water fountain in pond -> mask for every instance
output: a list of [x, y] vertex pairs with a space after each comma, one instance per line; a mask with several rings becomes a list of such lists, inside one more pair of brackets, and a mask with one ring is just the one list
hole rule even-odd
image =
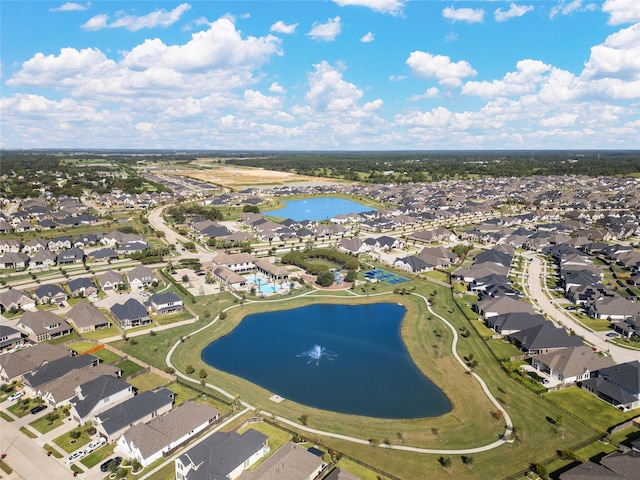
[[316, 344], [309, 350], [304, 352], [297, 355], [299, 357], [308, 357], [309, 361], [306, 363], [309, 364], [315, 361], [316, 367], [319, 363], [321, 358], [325, 358], [329, 360], [333, 361], [337, 354], [333, 352], [327, 350], [326, 348]]

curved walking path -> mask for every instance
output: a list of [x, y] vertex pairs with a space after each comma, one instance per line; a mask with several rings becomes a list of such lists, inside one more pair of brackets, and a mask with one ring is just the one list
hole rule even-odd
[[[399, 445], [381, 444], [377, 447], [427, 454], [469, 454], [481, 452], [496, 448], [506, 443], [511, 443], [512, 423], [508, 414], [491, 393], [483, 379], [469, 368], [457, 352], [458, 334], [454, 326], [449, 323], [446, 319], [433, 311], [427, 298], [419, 294], [412, 293], [424, 301], [430, 313], [442, 321], [453, 332], [453, 339], [451, 348], [453, 355], [467, 373], [471, 375], [480, 383], [481, 387], [489, 399], [502, 414], [506, 424], [505, 433], [500, 439], [492, 443], [472, 448], [462, 449], [432, 449]], [[370, 441], [337, 433], [312, 428], [300, 424], [286, 418], [275, 415], [265, 410], [259, 410], [258, 413], [305, 432], [343, 440], [358, 444], [369, 445]], [[175, 375], [190, 383], [200, 383], [175, 369], [170, 359], [177, 347], [182, 343], [179, 339], [169, 350], [165, 357], [165, 363], [175, 370]], [[234, 395], [215, 385], [206, 382], [206, 386], [218, 392], [231, 399], [236, 399]], [[195, 335], [210, 327], [219, 320], [219, 314], [211, 322], [186, 336]], [[246, 408], [255, 410], [255, 406], [240, 400], [240, 404]], [[260, 302], [258, 303], [288, 301], [289, 298]], [[222, 310], [224, 312], [242, 305], [232, 305]], [[311, 295], [314, 291], [310, 291], [299, 296]], [[392, 292], [374, 294], [377, 295], [385, 295]], [[253, 300], [244, 303], [257, 303]], [[322, 295], [323, 299], [329, 295]]]

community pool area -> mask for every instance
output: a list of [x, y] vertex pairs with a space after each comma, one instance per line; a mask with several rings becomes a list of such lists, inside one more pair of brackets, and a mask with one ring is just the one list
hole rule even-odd
[[256, 289], [262, 294], [270, 294], [279, 293], [285, 290], [288, 290], [288, 286], [285, 287], [283, 283], [276, 281], [269, 280], [266, 276], [256, 273], [252, 274], [243, 276], [246, 280], [256, 286]]
[[394, 285], [406, 282], [409, 280], [405, 277], [401, 276], [383, 269], [375, 269], [364, 272], [365, 277], [368, 279], [375, 279], [379, 281], [382, 281], [391, 285]]

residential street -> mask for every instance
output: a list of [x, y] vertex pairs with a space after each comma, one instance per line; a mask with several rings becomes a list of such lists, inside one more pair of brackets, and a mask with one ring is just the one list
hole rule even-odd
[[578, 335], [582, 336], [585, 341], [602, 351], [608, 352], [616, 363], [624, 363], [640, 359], [640, 351], [620, 347], [607, 342], [606, 332], [596, 332], [587, 328], [575, 321], [564, 310], [543, 288], [545, 274], [542, 258], [532, 253], [522, 255], [531, 261], [526, 262], [524, 272], [525, 282], [528, 296], [533, 299], [539, 308], [554, 322], [574, 331]]

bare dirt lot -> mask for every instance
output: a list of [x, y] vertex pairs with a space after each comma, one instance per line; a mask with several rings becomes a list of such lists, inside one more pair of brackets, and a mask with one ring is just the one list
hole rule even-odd
[[277, 185], [330, 183], [338, 183], [334, 180], [321, 177], [315, 177], [262, 169], [260, 168], [231, 166], [218, 164], [216, 159], [207, 159], [203, 158], [191, 163], [200, 167], [206, 167], [208, 170], [194, 169], [186, 169], [178, 170], [172, 173], [185, 176], [212, 183], [233, 188], [244, 186]]

